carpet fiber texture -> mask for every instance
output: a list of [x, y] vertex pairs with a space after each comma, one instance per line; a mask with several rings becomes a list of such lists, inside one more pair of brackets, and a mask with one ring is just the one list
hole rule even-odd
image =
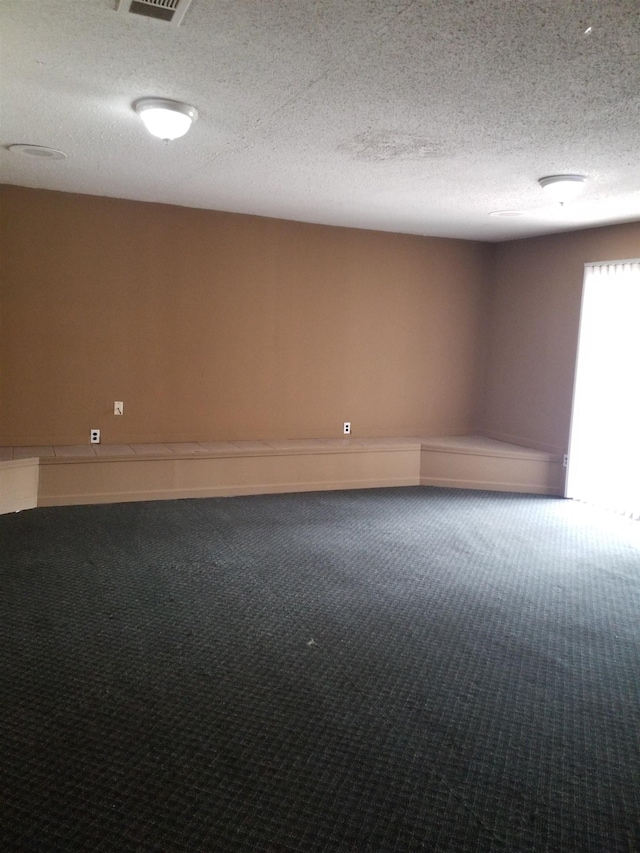
[[414, 488], [38, 509], [0, 518], [1, 813], [0, 850], [11, 851], [230, 851], [241, 853], [401, 853], [412, 851], [637, 853], [640, 849], [640, 525], [551, 497]]

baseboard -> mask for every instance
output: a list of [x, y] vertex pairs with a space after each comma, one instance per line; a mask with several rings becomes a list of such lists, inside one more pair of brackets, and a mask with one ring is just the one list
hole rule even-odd
[[269, 452], [235, 456], [198, 454], [187, 457], [146, 459], [138, 457], [66, 460], [42, 460], [38, 501], [39, 506], [240, 495], [339, 489], [369, 488], [419, 484], [419, 444], [415, 448], [387, 450], [383, 448], [367, 451], [360, 447], [348, 453], [344, 450], [302, 453]]
[[560, 459], [549, 453], [516, 446], [511, 444], [488, 441], [486, 437], [481, 441], [469, 437], [442, 441], [439, 447], [436, 442], [422, 444], [421, 457], [420, 482], [425, 485], [445, 486], [451, 488], [484, 489], [535, 494], [559, 495], [563, 494], [564, 470]]
[[442, 478], [420, 477], [420, 485], [459, 489], [480, 490], [535, 494], [562, 497], [562, 490], [558, 488], [552, 489], [550, 487], [528, 483], [502, 482], [475, 480], [468, 480], [448, 478]]
[[38, 507], [108, 503], [218, 497], [227, 497], [264, 494], [278, 494], [300, 492], [344, 490], [412, 486], [420, 485], [418, 477], [367, 480], [340, 481], [328, 482], [324, 481], [300, 483], [295, 482], [278, 484], [264, 483], [232, 487], [204, 487], [196, 489], [180, 489], [130, 492], [113, 492], [69, 494], [39, 498]]

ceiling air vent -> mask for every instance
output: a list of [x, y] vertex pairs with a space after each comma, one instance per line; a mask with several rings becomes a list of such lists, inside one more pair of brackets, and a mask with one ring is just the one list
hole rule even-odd
[[123, 13], [134, 14], [167, 22], [177, 26], [181, 23], [192, 0], [119, 0], [118, 11]]

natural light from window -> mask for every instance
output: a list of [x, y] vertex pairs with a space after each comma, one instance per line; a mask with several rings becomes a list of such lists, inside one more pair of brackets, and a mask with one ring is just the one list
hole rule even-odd
[[640, 261], [621, 261], [586, 265], [585, 274], [571, 431], [567, 488], [567, 497], [603, 506], [640, 519]]

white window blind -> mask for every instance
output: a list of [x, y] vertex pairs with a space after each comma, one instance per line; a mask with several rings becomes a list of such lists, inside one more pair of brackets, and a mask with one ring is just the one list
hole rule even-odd
[[603, 506], [640, 519], [640, 260], [586, 265], [572, 419], [567, 488], [567, 497]]

